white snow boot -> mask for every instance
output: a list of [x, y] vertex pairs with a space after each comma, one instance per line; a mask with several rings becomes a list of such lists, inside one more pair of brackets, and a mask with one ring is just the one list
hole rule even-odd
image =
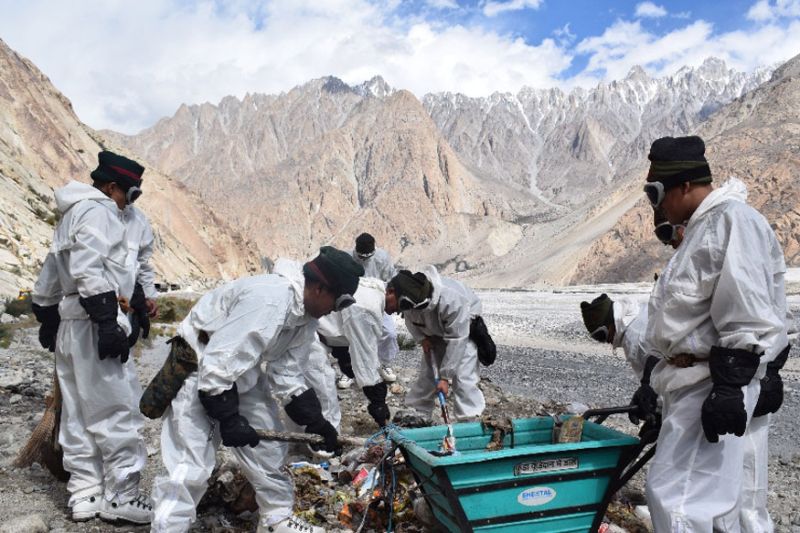
[[77, 522], [90, 520], [99, 516], [102, 506], [103, 499], [101, 493], [90, 495], [75, 502], [71, 507], [72, 515], [72, 520]]
[[139, 524], [146, 524], [151, 522], [153, 517], [153, 508], [151, 499], [144, 494], [140, 494], [129, 501], [122, 502], [118, 497], [110, 501], [103, 499], [103, 504], [100, 513], [100, 518], [107, 521], [115, 521], [119, 520]]

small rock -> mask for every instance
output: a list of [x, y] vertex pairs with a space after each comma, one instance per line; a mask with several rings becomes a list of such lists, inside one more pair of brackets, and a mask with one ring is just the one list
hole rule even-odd
[[389, 389], [392, 394], [399, 395], [404, 393], [405, 391], [404, 387], [398, 383], [395, 383], [391, 385]]
[[0, 315], [0, 324], [9, 324], [14, 322], [15, 321], [14, 317], [6, 313], [2, 313], [2, 315]]
[[17, 404], [21, 400], [21, 396], [18, 394], [12, 394], [9, 401], [10, 404]]
[[0, 526], [0, 533], [48, 533], [49, 528], [44, 518], [38, 514], [32, 514], [21, 516], [4, 522], [2, 526]]

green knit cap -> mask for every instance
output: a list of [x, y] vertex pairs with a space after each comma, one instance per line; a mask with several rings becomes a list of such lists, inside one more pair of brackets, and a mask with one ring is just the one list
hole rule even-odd
[[415, 305], [420, 304], [432, 296], [433, 287], [429, 279], [423, 273], [419, 272], [413, 274], [408, 270], [400, 270], [387, 284], [387, 288], [393, 288], [398, 298], [405, 297], [412, 301], [414, 305], [399, 306], [401, 311], [411, 308]]
[[653, 142], [648, 157], [651, 163], [647, 179], [648, 183], [658, 181], [663, 183], [665, 188], [672, 187], [688, 181], [695, 183], [710, 183], [712, 180], [710, 168], [704, 155], [705, 151], [705, 144], [699, 136], [688, 136], [686, 137], [666, 137], [660, 138]]
[[345, 294], [354, 294], [358, 287], [359, 279], [365, 272], [363, 267], [354, 260], [351, 254], [329, 246], [322, 246], [318, 256], [303, 266], [303, 271], [305, 275], [322, 283], [338, 296]]

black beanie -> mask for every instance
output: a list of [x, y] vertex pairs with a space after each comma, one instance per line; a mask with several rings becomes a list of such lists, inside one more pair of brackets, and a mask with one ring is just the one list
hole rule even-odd
[[613, 301], [604, 293], [594, 299], [591, 303], [584, 301], [580, 304], [583, 321], [586, 328], [590, 334], [605, 324], [610, 329], [614, 322], [613, 309]]
[[337, 297], [343, 294], [354, 294], [358, 287], [360, 277], [364, 275], [364, 268], [354, 260], [350, 254], [329, 246], [322, 246], [318, 256], [303, 266], [304, 274], [318, 280], [329, 288]]
[[661, 181], [666, 188], [672, 187], [688, 181], [699, 183], [708, 183], [712, 181], [710, 168], [704, 155], [705, 151], [705, 144], [699, 136], [687, 136], [685, 137], [662, 137], [652, 143], [648, 157], [651, 163], [647, 178], [648, 182]]
[[356, 239], [356, 252], [364, 255], [373, 253], [375, 250], [375, 240], [373, 236], [368, 233], [361, 233]]
[[416, 305], [431, 297], [433, 291], [433, 287], [429, 279], [423, 273], [419, 272], [413, 274], [407, 270], [400, 270], [387, 284], [387, 288], [393, 288], [398, 298], [404, 296], [410, 299]]
[[117, 183], [123, 190], [127, 191], [130, 187], [135, 186], [141, 188], [142, 179], [142, 175], [145, 169], [139, 163], [110, 151], [103, 151], [98, 154], [99, 165], [91, 174], [91, 178], [95, 181], [104, 183], [111, 182]]

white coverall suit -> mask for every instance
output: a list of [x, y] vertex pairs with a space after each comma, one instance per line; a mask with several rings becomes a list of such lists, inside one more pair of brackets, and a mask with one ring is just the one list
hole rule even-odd
[[[62, 217], [55, 230], [52, 244], [32, 294], [33, 303], [43, 306], [59, 305], [60, 323], [57, 335], [55, 354], [56, 369], [62, 396], [59, 442], [63, 449], [63, 465], [71, 475], [67, 485], [70, 507], [102, 492], [107, 500], [129, 501], [137, 496], [140, 471], [145, 464], [146, 452], [140, 433], [144, 421], [138, 409], [141, 390], [132, 356], [124, 365], [118, 358], [99, 359], [97, 326], [90, 319], [78, 299], [113, 291], [129, 299], [133, 290], [134, 272], [126, 267], [127, 244], [120, 211], [114, 201], [90, 185], [73, 181], [54, 193]], [[119, 310], [117, 321], [127, 334], [131, 331], [127, 318]]]
[[[303, 302], [304, 278], [299, 267], [293, 271], [243, 278], [229, 283], [203, 296], [180, 325], [177, 332], [198, 354], [198, 371], [189, 376], [163, 416], [161, 443], [162, 458], [168, 474], [155, 478], [153, 496], [155, 505], [152, 532], [185, 532], [196, 518], [196, 507], [207, 488], [207, 482], [215, 465], [215, 453], [221, 441], [218, 425], [208, 416], [197, 393], [202, 390], [213, 397], [237, 385], [240, 412], [254, 429], [283, 430], [276, 398], [283, 407], [295, 396], [307, 390], [302, 369], [318, 322], [306, 314]], [[231, 448], [243, 472], [254, 488], [262, 525], [277, 524], [293, 513], [293, 483], [282, 470], [287, 450], [285, 443], [263, 441], [255, 448], [247, 446]], [[198, 337], [201, 331], [209, 335], [208, 345], [202, 344]]]
[[662, 427], [657, 443], [657, 451], [650, 465], [647, 481], [648, 504], [656, 531], [689, 532], [740, 531], [739, 516], [746, 439], [729, 434], [720, 436], [718, 444], [708, 442], [701, 426], [701, 408], [712, 388], [708, 363], [702, 360], [685, 369], [668, 363], [669, 359], [679, 354], [690, 354], [700, 359], [707, 359], [712, 346], [753, 351], [761, 356], [759, 369], [749, 385], [742, 388], [747, 416], [752, 416], [767, 362], [771, 360], [786, 346], [784, 273], [785, 265], [782, 250], [765, 218], [745, 203], [746, 191], [740, 180], [732, 179], [708, 195], [689, 219], [682, 242], [653, 289], [649, 305], [649, 319], [645, 340], [648, 352], [663, 358], [653, 370], [650, 383], [663, 399]]
[[155, 271], [150, 261], [153, 254], [154, 235], [149, 221], [144, 213], [133, 205], [127, 205], [122, 212], [122, 219], [126, 227], [126, 235], [128, 247], [128, 264], [136, 271], [136, 282], [142, 285], [146, 299], [157, 299], [157, 292], [155, 286]]
[[379, 373], [378, 344], [384, 334], [383, 321], [385, 302], [385, 285], [381, 280], [374, 278], [360, 277], [357, 291], [354, 295], [355, 303], [341, 311], [332, 313], [319, 319], [318, 333], [324, 337], [327, 346], [317, 338], [314, 343], [308, 364], [307, 379], [312, 375], [310, 385], [318, 395], [323, 408], [323, 415], [337, 429], [342, 419], [335, 386], [335, 375], [328, 361], [329, 347], [348, 347], [356, 383], [359, 388], [375, 385], [383, 381]]
[[[384, 249], [376, 248], [374, 254], [370, 257], [366, 259], [361, 259], [355, 250], [352, 253], [353, 258], [364, 268], [365, 272], [364, 277], [376, 278], [387, 283], [395, 276], [397, 272], [393, 263], [388, 253]], [[389, 366], [399, 353], [399, 347], [397, 341], [396, 327], [392, 316], [384, 312], [382, 315], [383, 327], [383, 331], [379, 342], [378, 355], [380, 362], [384, 365]]]
[[432, 337], [431, 355], [439, 372], [438, 376], [434, 375], [430, 357], [423, 355], [417, 380], [411, 387], [406, 397], [406, 404], [428, 419], [435, 403], [436, 391], [436, 378], [451, 380], [450, 398], [454, 406], [453, 413], [456, 419], [470, 419], [481, 415], [485, 407], [485, 399], [478, 385], [480, 378], [476, 344], [468, 338], [471, 319], [481, 314], [481, 302], [471, 289], [458, 281], [448, 278], [442, 278], [432, 265], [422, 270], [433, 286], [431, 300], [425, 309], [404, 311], [403, 315], [410, 334], [420, 343], [425, 337]]
[[642, 379], [646, 360], [648, 355], [643, 345], [648, 319], [647, 304], [639, 304], [631, 300], [623, 298], [614, 301], [613, 310], [615, 329], [615, 337], [612, 344], [613, 349], [622, 348], [626, 358], [638, 379]]

